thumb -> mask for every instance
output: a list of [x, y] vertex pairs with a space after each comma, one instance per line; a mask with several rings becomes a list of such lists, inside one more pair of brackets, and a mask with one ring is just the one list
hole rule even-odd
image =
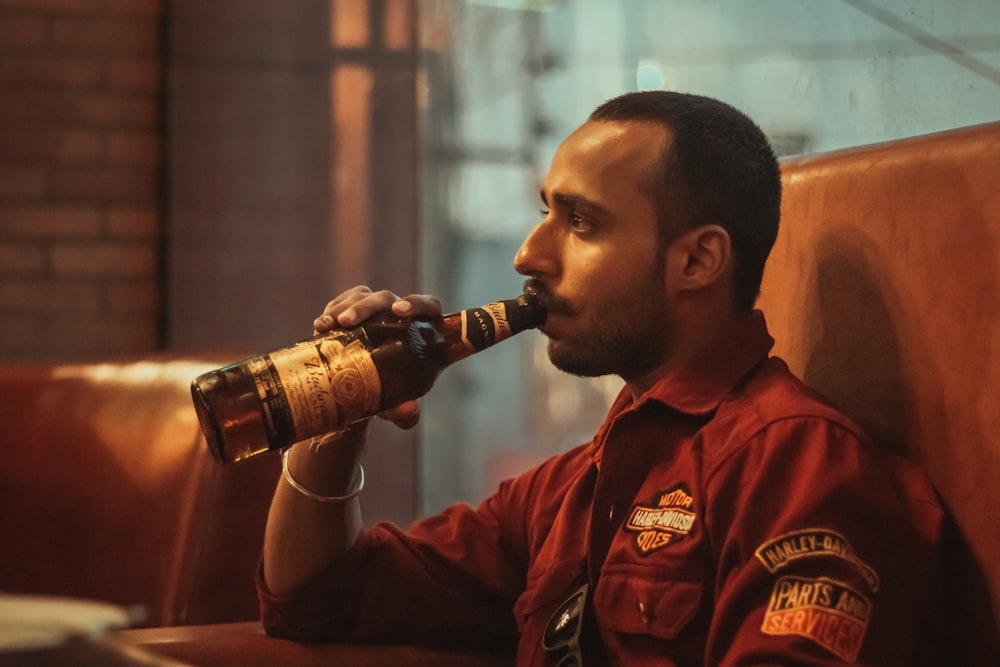
[[410, 429], [416, 426], [420, 418], [420, 406], [418, 401], [414, 400], [410, 400], [382, 412], [380, 416], [394, 424], [401, 429]]

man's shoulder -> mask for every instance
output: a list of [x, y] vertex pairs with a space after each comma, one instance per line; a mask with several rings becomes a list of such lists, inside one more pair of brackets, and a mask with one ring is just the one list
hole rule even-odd
[[783, 360], [777, 357], [770, 357], [744, 378], [718, 408], [717, 418], [729, 422], [728, 427], [732, 428], [734, 423], [743, 425], [741, 430], [757, 430], [779, 421], [799, 419], [826, 421], [844, 428], [860, 437], [865, 437], [862, 429], [855, 420], [841, 410], [828, 399], [793, 374]]

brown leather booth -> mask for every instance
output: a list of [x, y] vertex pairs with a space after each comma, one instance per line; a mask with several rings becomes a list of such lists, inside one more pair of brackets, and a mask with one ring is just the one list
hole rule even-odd
[[146, 612], [140, 627], [114, 635], [113, 641], [23, 650], [0, 641], [0, 665], [150, 665], [159, 655], [193, 665], [414, 665], [468, 667], [508, 662], [505, 656], [403, 647], [307, 646], [265, 637], [260, 627], [254, 578], [262, 546], [267, 511], [280, 469], [279, 457], [265, 456], [231, 466], [216, 463], [198, 427], [189, 387], [194, 376], [227, 362], [164, 357], [70, 365], [0, 364], [0, 432], [4, 453], [0, 460], [0, 607], [11, 603], [2, 594], [37, 595], [108, 602]]
[[[785, 161], [782, 229], [764, 279], [761, 304], [777, 341], [776, 351], [803, 377], [863, 423], [884, 445], [904, 452], [925, 467], [955, 519], [955, 540], [949, 556], [951, 599], [939, 616], [950, 636], [949, 665], [1000, 665], [997, 637], [1000, 602], [1000, 289], [1000, 123]], [[8, 454], [0, 463], [1, 589], [21, 582], [25, 589], [47, 586], [83, 596], [114, 592], [113, 601], [151, 604], [154, 623], [175, 626], [118, 632], [118, 641], [195, 665], [281, 665], [510, 664], [507, 656], [478, 656], [393, 647], [307, 646], [265, 637], [256, 622], [230, 622], [246, 616], [266, 506], [276, 470], [268, 458], [257, 468], [214, 466], [195, 431], [186, 385], [195, 374], [193, 366], [145, 367], [97, 366], [53, 371], [44, 379], [4, 370], [0, 407]], [[81, 400], [82, 391], [98, 378], [116, 378], [116, 388]], [[129, 389], [130, 377], [147, 386]]]
[[250, 620], [259, 617], [253, 579], [260, 551], [267, 508], [279, 472], [277, 460], [263, 457], [238, 468], [217, 465], [203, 441], [191, 402], [189, 384], [198, 373], [222, 365], [213, 361], [164, 358], [77, 365], [11, 365], [0, 369], [0, 431], [4, 450], [0, 465], [0, 592], [79, 597], [144, 608], [147, 625], [156, 626]]
[[865, 425], [884, 445], [903, 452], [925, 468], [953, 516], [957, 529], [949, 560], [952, 598], [939, 616], [952, 638], [950, 665], [999, 665], [996, 641], [1000, 611], [1000, 122], [930, 135], [791, 160], [783, 165], [782, 227], [764, 277], [760, 302], [777, 343], [775, 353], [788, 361], [792, 370]]

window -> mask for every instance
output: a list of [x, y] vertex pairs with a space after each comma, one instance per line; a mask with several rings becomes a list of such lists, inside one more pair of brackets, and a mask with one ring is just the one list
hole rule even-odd
[[[421, 138], [419, 167], [422, 208], [422, 289], [438, 294], [452, 311], [520, 292], [521, 280], [510, 266], [516, 249], [537, 218], [537, 188], [556, 146], [600, 101], [629, 90], [662, 87], [718, 97], [748, 112], [768, 134], [780, 155], [825, 151], [996, 120], [1000, 102], [1000, 4], [992, 0], [757, 0], [632, 0], [623, 3], [600, 0], [437, 0], [418, 3], [418, 108]], [[614, 379], [584, 380], [567, 376], [548, 365], [543, 336], [530, 332], [447, 371], [424, 403], [421, 437], [422, 511], [431, 513], [454, 501], [476, 502], [494, 489], [498, 480], [548, 456], [589, 440], [621, 382]]]

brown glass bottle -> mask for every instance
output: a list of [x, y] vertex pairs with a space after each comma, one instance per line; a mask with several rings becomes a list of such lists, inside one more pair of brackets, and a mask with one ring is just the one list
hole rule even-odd
[[536, 296], [526, 293], [513, 300], [501, 301], [432, 319], [396, 317], [390, 313], [380, 314], [355, 327], [337, 330], [200, 375], [191, 383], [192, 396], [201, 427], [214, 454], [224, 462], [234, 462], [332, 431], [428, 392], [443, 368], [525, 330], [541, 325], [546, 313]]

